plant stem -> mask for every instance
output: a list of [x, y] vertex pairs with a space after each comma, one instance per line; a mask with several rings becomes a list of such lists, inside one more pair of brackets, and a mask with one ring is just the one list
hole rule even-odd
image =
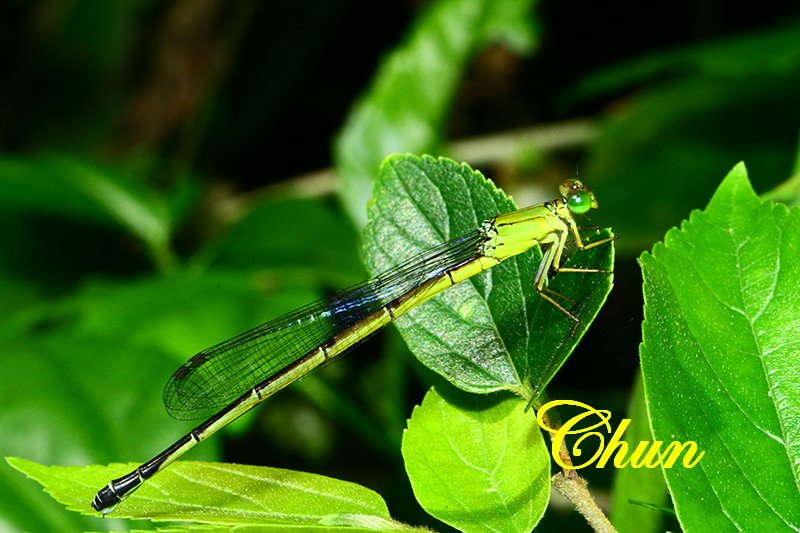
[[594, 531], [601, 533], [616, 533], [616, 530], [599, 507], [589, 491], [586, 480], [579, 476], [575, 470], [567, 470], [556, 474], [551, 478], [554, 488], [567, 498], [575, 507], [580, 514], [585, 518]]
[[[555, 474], [551, 479], [554, 488], [569, 500], [594, 530], [599, 533], [616, 533], [616, 530], [600, 508], [588, 489], [588, 482], [577, 474], [576, 469], [566, 468], [561, 472]], [[555, 410], [550, 408], [544, 416], [547, 426], [556, 430], [561, 427], [561, 422]], [[572, 466], [571, 456], [564, 440], [562, 440], [559, 450], [560, 464]], [[541, 405], [541, 401], [537, 400], [538, 405], [534, 405], [538, 409]], [[549, 416], [553, 412], [556, 416]], [[554, 433], [550, 433], [551, 439]]]
[[[474, 166], [513, 160], [523, 148], [533, 148], [544, 151], [549, 151], [584, 145], [592, 140], [596, 134], [596, 128], [592, 120], [585, 118], [496, 133], [452, 142], [446, 151], [450, 156], [459, 161], [464, 161]], [[238, 208], [255, 198], [286, 195], [306, 197], [317, 197], [333, 193], [336, 189], [334, 169], [328, 168], [289, 178], [281, 182], [270, 185], [235, 198]]]
[[519, 154], [523, 150], [531, 148], [542, 151], [549, 151], [585, 145], [594, 139], [597, 129], [593, 121], [589, 119], [577, 119], [567, 121], [502, 132], [458, 141], [451, 143], [449, 150], [451, 156], [458, 161], [465, 161], [474, 166], [484, 165], [501, 161], [513, 161]]

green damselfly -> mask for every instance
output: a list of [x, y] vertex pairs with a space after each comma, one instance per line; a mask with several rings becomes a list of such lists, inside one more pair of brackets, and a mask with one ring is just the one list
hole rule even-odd
[[598, 206], [593, 193], [578, 180], [567, 180], [560, 185], [560, 197], [551, 201], [496, 216], [485, 221], [474, 231], [428, 250], [377, 276], [201, 352], [190, 359], [172, 375], [164, 391], [164, 401], [169, 414], [179, 419], [208, 419], [149, 461], [128, 474], [112, 481], [95, 495], [91, 505], [96, 511], [110, 512], [120, 501], [193, 447], [272, 395], [324, 363], [340, 355], [405, 313], [446, 289], [538, 245], [542, 247], [543, 255], [533, 280], [535, 291], [578, 325], [579, 320], [553, 298], [555, 294], [547, 290], [550, 272], [605, 272], [597, 269], [561, 268], [562, 255], [570, 234], [579, 249], [588, 249], [611, 241], [606, 238], [587, 244], [583, 243], [573, 214], [582, 214]]

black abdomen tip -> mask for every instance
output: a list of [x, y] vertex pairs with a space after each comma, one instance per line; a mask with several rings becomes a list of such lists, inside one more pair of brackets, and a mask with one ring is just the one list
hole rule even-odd
[[91, 505], [96, 511], [100, 511], [106, 513], [111, 511], [121, 500], [121, 499], [113, 490], [110, 486], [107, 486], [98, 491], [93, 500]]

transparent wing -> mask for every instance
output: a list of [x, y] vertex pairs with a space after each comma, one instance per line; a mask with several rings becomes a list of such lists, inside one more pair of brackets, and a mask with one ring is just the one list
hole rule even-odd
[[208, 417], [244, 394], [261, 382], [277, 373], [329, 340], [338, 333], [375, 312], [387, 304], [429, 280], [439, 277], [449, 270], [479, 256], [479, 246], [484, 240], [483, 234], [477, 230], [469, 234], [426, 251], [398, 266], [373, 278], [313, 303], [255, 328], [243, 334], [198, 353], [175, 371], [165, 387], [163, 398], [168, 413], [175, 418], [187, 420]]

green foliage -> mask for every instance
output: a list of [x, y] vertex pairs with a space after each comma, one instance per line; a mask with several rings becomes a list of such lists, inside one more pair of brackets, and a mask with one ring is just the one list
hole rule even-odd
[[[29, 336], [18, 335], [0, 342], [0, 349], [7, 378], [0, 381], [0, 400], [3, 406], [1, 421], [4, 431], [0, 432], [0, 452], [5, 456], [14, 455], [55, 464], [79, 464], [91, 461], [110, 461], [120, 457], [146, 457], [164, 444], [164, 439], [177, 438], [187, 429], [168, 420], [164, 415], [159, 390], [152, 386], [173, 370], [174, 362], [163, 351], [153, 347], [145, 349], [118, 336], [85, 336], [64, 332], [40, 333]], [[0, 515], [27, 529], [56, 530], [66, 527], [77, 529], [103, 528], [98, 522], [79, 519], [59, 510], [60, 506], [19, 476], [3, 463], [0, 468]], [[219, 443], [210, 443], [200, 451], [200, 457], [210, 458], [216, 456]]]
[[[77, 6], [52, 8], [56, 26], [41, 50], [54, 65], [71, 55], [85, 59], [56, 74], [69, 80], [65, 100], [49, 96], [41, 110], [49, 120], [16, 110], [8, 116], [26, 117], [13, 127], [19, 139], [35, 139], [34, 146], [53, 146], [92, 154], [9, 156], [0, 157], [0, 202], [5, 249], [0, 278], [3, 312], [0, 340], [4, 361], [18, 379], [0, 380], [0, 395], [5, 401], [3, 436], [0, 440], [0, 454], [23, 456], [43, 463], [80, 464], [149, 456], [187, 429], [163, 416], [159, 389], [178, 361], [207, 346], [314, 299], [319, 294], [363, 279], [352, 228], [328, 202], [317, 199], [258, 200], [246, 204], [242, 218], [226, 228], [215, 218], [190, 220], [192, 228], [183, 225], [185, 215], [204, 217], [203, 206], [175, 173], [188, 161], [166, 162], [150, 146], [118, 156], [130, 139], [115, 137], [114, 126], [135, 116], [120, 117], [132, 87], [124, 87], [137, 28], [155, 5], [138, 1], [121, 10], [87, 10]], [[443, 1], [418, 23], [404, 60], [415, 64], [399, 86], [407, 107], [418, 105], [422, 95], [431, 95], [427, 118], [439, 132], [469, 58], [489, 41], [499, 40], [518, 49], [531, 47], [530, 2], [481, 2]], [[3, 465], [0, 469], [3, 520], [25, 530], [124, 528], [115, 517], [102, 522], [60, 511], [57, 505]], [[383, 450], [392, 439], [331, 382], [311, 379], [298, 390], [371, 438], [375, 447]], [[153, 275], [147, 267], [93, 239], [96, 233], [125, 248], [132, 237], [140, 243], [153, 264], [169, 276]], [[202, 134], [203, 118], [193, 117], [191, 133], [179, 134], [172, 150], [182, 159]], [[87, 231], [88, 239], [60, 243], [59, 236], [40, 231], [41, 221]], [[112, 474], [92, 475], [89, 470], [69, 470], [70, 479], [84, 483], [84, 492], [97, 490]], [[398, 427], [405, 415], [400, 392], [377, 401], [394, 418], [386, 423]], [[330, 519], [330, 530], [340, 524], [389, 529], [396, 526], [364, 517]], [[218, 457], [214, 441], [198, 448], [199, 457]], [[451, 81], [431, 91], [427, 79], [432, 73]], [[158, 126], [169, 136], [172, 117], [165, 117]], [[396, 124], [382, 124], [384, 135], [392, 135]], [[185, 266], [175, 249], [192, 256]], [[379, 151], [370, 155], [377, 162], [385, 155]], [[69, 124], [69, 138], [64, 138], [63, 124]], [[99, 164], [97, 154], [112, 155]], [[52, 249], [55, 261], [41, 252]], [[403, 382], [391, 383], [402, 392]], [[59, 255], [59, 245], [70, 250]]]
[[[24, 351], [26, 336], [39, 335], [39, 343], [55, 353], [67, 346], [73, 363], [81, 353], [93, 360], [100, 353], [123, 350], [117, 341], [113, 348], [94, 343], [76, 354], [76, 338], [116, 339], [124, 336], [132, 351], [114, 360], [119, 365], [140, 365], [152, 357], [169, 365], [170, 356], [196, 352], [214, 339], [232, 336], [256, 314], [275, 315], [297, 306], [304, 296], [285, 289], [271, 293], [268, 306], [246, 300], [258, 296], [256, 278], [231, 271], [197, 276], [186, 273], [128, 283], [92, 284], [76, 295], [19, 314], [0, 329], [0, 339], [8, 342], [7, 351], [20, 355], [19, 371], [41, 379], [51, 371], [50, 383], [35, 383], [35, 388], [51, 392], [34, 397], [54, 416], [53, 435], [82, 433], [59, 425], [59, 409], [45, 406], [68, 393], [60, 390], [66, 376], [55, 371], [66, 363], [51, 355], [30, 371], [22, 369], [38, 359]], [[548, 454], [531, 413], [523, 413], [524, 400], [487, 401], [464, 399], [432, 409], [435, 396], [414, 413], [403, 451], [417, 496], [430, 513], [469, 532], [488, 520], [522, 531], [538, 523], [548, 497]], [[496, 334], [476, 345], [497, 357], [474, 352], [474, 344], [454, 344], [438, 364], [456, 385], [484, 392], [505, 388], [530, 398], [541, 390], [583, 334], [610, 290], [610, 274], [578, 276], [571, 281], [557, 277], [552, 287], [579, 302], [571, 310], [584, 321], [575, 338], [569, 338], [572, 321], [537, 297], [524, 294], [523, 283], [529, 283], [542, 254], [538, 251], [495, 278], [451, 288], [445, 295], [467, 286], [466, 297], [477, 303], [460, 303], [457, 296], [446, 304], [468, 313], [465, 317], [428, 305], [432, 319], [418, 318], [427, 328], [404, 331], [411, 345], [424, 355], [434, 330], [444, 339], [452, 327], [468, 338], [478, 322]], [[482, 176], [466, 166], [442, 159], [397, 156], [388, 160], [377, 182], [373, 213], [402, 213], [406, 216], [389, 219], [374, 216], [366, 231], [370, 261], [402, 261], [402, 254], [386, 254], [387, 248], [413, 253], [477, 227], [481, 219], [515, 208], [511, 201]], [[230, 494], [252, 496], [254, 489], [241, 483], [242, 474], [212, 480], [219, 470], [240, 468], [221, 464], [213, 467], [180, 463], [169, 468], [123, 504], [114, 516], [160, 520], [192, 520], [230, 524], [266, 523], [267, 519], [237, 507], [219, 504], [219, 486]], [[110, 378], [99, 388], [91, 385], [97, 377], [81, 371], [92, 364], [88, 360], [75, 366], [79, 374], [65, 383], [83, 381], [89, 396], [79, 413], [88, 418], [79, 427], [96, 431], [84, 439], [96, 447], [115, 439], [111, 451], [95, 450], [91, 456], [122, 456], [135, 427], [129, 422], [134, 416], [143, 423], [140, 454], [153, 453], [164, 436], [152, 431], [152, 419], [160, 418], [133, 398], [147, 396], [154, 376], [107, 364]], [[94, 490], [133, 466], [65, 468], [24, 465], [13, 463], [44, 484], [59, 501], [85, 513]], [[473, 456], [473, 445], [484, 449], [482, 468], [492, 474], [476, 476], [463, 461], [448, 476], [463, 489], [459, 505], [473, 507], [473, 514], [445, 512], [446, 503], [419, 470], [426, 461], [435, 460], [439, 470], [450, 470], [454, 449], [443, 447], [441, 455], [420, 456], [420, 443], [430, 444], [435, 435], [463, 441], [462, 455]], [[291, 212], [266, 209], [243, 221], [214, 245], [205, 261], [213, 264], [227, 257], [229, 268], [246, 262], [245, 254], [236, 251], [244, 237], [266, 219], [277, 221]], [[328, 525], [375, 527], [374, 519], [362, 518], [377, 511], [360, 509], [342, 510], [321, 501]], [[571, 256], [568, 266], [579, 256], [588, 264], [609, 268], [614, 254], [612, 245]], [[296, 494], [267, 494], [264, 500], [284, 499], [305, 509], [305, 503]], [[477, 382], [475, 378], [511, 372], [517, 381]], [[529, 335], [541, 330], [536, 350], [528, 348], [530, 337], [519, 338], [518, 328]], [[289, 515], [283, 523], [303, 525], [290, 511], [271, 509]], [[483, 431], [484, 441], [464, 439], [477, 431]], [[158, 398], [150, 393], [152, 411], [160, 410]], [[23, 453], [23, 444], [4, 447], [14, 453]], [[96, 420], [104, 418], [117, 427], [100, 427]], [[202, 482], [188, 481], [198, 472], [205, 472]], [[519, 458], [524, 456], [530, 468], [519, 470]], [[409, 205], [426, 206], [420, 213], [409, 212]], [[519, 313], [531, 318], [519, 328]], [[477, 504], [489, 492], [495, 499]], [[21, 404], [25, 410], [32, 403], [27, 397]], [[506, 350], [517, 343], [518, 355]], [[44, 323], [48, 329], [45, 335], [37, 334]], [[440, 431], [435, 424], [447, 424], [447, 431]], [[396, 525], [377, 523], [379, 530]], [[417, 191], [404, 197], [398, 190]], [[444, 420], [430, 419], [430, 410]], [[159, 497], [168, 487], [169, 499]], [[10, 390], [8, 396], [26, 397]], [[486, 287], [495, 284], [491, 297]], [[471, 482], [458, 483], [459, 475]], [[115, 397], [110, 405], [102, 399]], [[313, 520], [322, 520], [322, 510]]]
[[[195, 263], [209, 263], [216, 268], [231, 268], [253, 270], [278, 270], [294, 274], [307, 272], [313, 279], [318, 278], [331, 282], [335, 286], [347, 286], [363, 280], [365, 275], [358, 253], [357, 235], [352, 227], [328, 201], [315, 198], [286, 198], [278, 200], [267, 199], [258, 203], [239, 220], [229, 228], [224, 236], [212, 244]], [[302, 220], [303, 224], [292, 224], [298, 219]]]
[[[611, 274], [564, 273], [554, 278], [549, 288], [575, 302], [570, 311], [581, 320], [581, 328], [571, 337], [572, 321], [533, 290], [532, 280], [542, 256], [538, 246], [533, 253], [514, 257], [488, 271], [450, 289], [398, 319], [395, 323], [412, 351], [422, 362], [460, 388], [474, 392], [510, 390], [528, 398], [538, 395], [565, 361], [599, 310], [611, 288]], [[512, 201], [479, 173], [465, 165], [430, 157], [397, 156], [386, 159], [378, 176], [368, 224], [365, 230], [366, 263], [373, 274], [387, 269], [439, 243], [462, 236], [478, 227], [483, 219], [516, 209]], [[613, 245], [574, 253], [564, 266], [610, 269], [613, 262]], [[589, 242], [610, 234], [588, 236]]]
[[[335, 21], [351, 18], [364, 7], [346, 2], [316, 2], [313, 8], [253, 2], [223, 4], [137, 0], [116, 5], [79, 2], [9, 3], [4, 83], [0, 83], [0, 456], [25, 457], [10, 461], [79, 513], [71, 512], [6, 463], [0, 464], [0, 530], [120, 530], [153, 527], [150, 520], [187, 518], [211, 523], [162, 527], [164, 531], [373, 531], [409, 528], [391, 519], [384, 500], [362, 486], [290, 471], [219, 464], [176, 463], [103, 520], [89, 512], [91, 494], [110, 479], [134, 466], [42, 467], [147, 459], [190, 427], [165, 417], [160, 389], [177, 364], [199, 350], [365, 278], [355, 229], [366, 224], [366, 264], [374, 274], [426, 248], [475, 229], [482, 219], [515, 208], [513, 201], [469, 167], [437, 159], [396, 156], [379, 169], [390, 152], [443, 153], [449, 131], [475, 136], [461, 158], [478, 154], [486, 172], [509, 191], [553, 194], [550, 176], [571, 174], [577, 157], [582, 178], [599, 194], [600, 208], [589, 223], [613, 227], [622, 247], [617, 272], [712, 194], [718, 178], [738, 160], [746, 160], [763, 198], [797, 204], [799, 198], [800, 25], [797, 22], [635, 57], [580, 79], [571, 94], [547, 94], [555, 51], [551, 47], [533, 62], [519, 61], [492, 47], [496, 41], [518, 55], [530, 52], [538, 40], [533, 0], [437, 0], [403, 9], [417, 12], [405, 39], [381, 60], [379, 69], [344, 123], [333, 150], [343, 211], [322, 187], [259, 187], [328, 164], [331, 131], [339, 128], [347, 102], [361, 87]], [[392, 331], [388, 342], [369, 341], [364, 359], [356, 356], [325, 368], [255, 416], [236, 421], [235, 430], [269, 434], [267, 461], [343, 461], [318, 467], [380, 488], [395, 516], [425, 520], [414, 504], [396, 452], [410, 407], [407, 397], [437, 384], [414, 411], [402, 443], [403, 459], [419, 503], [434, 516], [462, 530], [573, 530], [552, 512], [540, 523], [549, 490], [547, 453], [523, 401], [504, 392], [470, 397], [448, 390], [443, 375], [460, 388], [481, 393], [507, 390], [529, 399], [547, 387], [594, 318], [611, 288], [611, 275], [560, 273], [550, 287], [573, 301], [582, 328], [569, 338], [572, 322], [537, 295], [530, 286], [539, 251], [515, 259], [448, 291], [397, 322], [405, 343], [437, 375], [406, 357], [407, 348]], [[706, 209], [642, 257], [647, 307], [642, 358], [644, 390], [637, 383], [626, 440], [695, 440], [706, 454], [695, 469], [614, 471], [612, 521], [622, 532], [662, 530], [667, 488], [684, 531], [774, 530], [799, 527], [798, 211], [756, 199], [741, 168], [734, 169]], [[553, 143], [570, 151], [528, 145], [516, 128], [561, 115], [549, 102], [606, 110], [591, 141], [568, 130]], [[634, 314], [619, 299], [638, 292], [636, 276], [618, 275], [619, 288], [601, 328], [580, 347], [605, 363], [608, 351], [621, 358], [634, 355], [614, 335]], [[571, 253], [566, 266], [612, 268], [615, 246]], [[394, 42], [403, 8], [368, 28]], [[618, 386], [592, 374], [593, 384], [577, 393], [621, 397]], [[191, 456], [220, 461], [221, 439], [206, 441]], [[377, 48], [358, 32], [371, 68]], [[175, 496], [153, 506], [160, 489]], [[229, 431], [233, 449], [248, 444]], [[276, 521], [268, 513], [304, 513]], [[585, 231], [585, 241], [611, 234]], [[591, 489], [606, 490], [588, 473]]]
[[[615, 470], [613, 487], [610, 520], [619, 533], [656, 533], [664, 530], [663, 523], [664, 512], [654, 507], [663, 507], [667, 504], [668, 492], [661, 469], [639, 468], [624, 468]], [[645, 400], [643, 382], [639, 374], [635, 382], [626, 418], [630, 419], [631, 423], [624, 435], [624, 441], [629, 445], [629, 450], [633, 450], [640, 441], [653, 441]]]
[[532, 411], [525, 411], [525, 401], [518, 398], [503, 396], [480, 397], [442, 388], [430, 390], [420, 406], [415, 408], [403, 437], [402, 451], [406, 469], [416, 496], [422, 506], [435, 517], [465, 532], [493, 531], [528, 532], [539, 522], [546, 508], [550, 493], [550, 455]]
[[360, 227], [366, 223], [366, 206], [372, 190], [373, 179], [384, 157], [397, 152], [437, 153], [441, 151], [448, 112], [455, 97], [459, 82], [470, 58], [482, 47], [493, 41], [503, 41], [520, 51], [532, 49], [535, 39], [528, 14], [532, 10], [533, 0], [439, 0], [430, 5], [416, 23], [406, 43], [384, 59], [369, 89], [352, 111], [334, 148], [342, 201], [350, 216]]
[[620, 113], [609, 113], [590, 149], [590, 158], [584, 170], [598, 189], [605, 190], [607, 199], [597, 218], [601, 225], [613, 227], [621, 237], [620, 244], [628, 250], [637, 252], [648, 247], [684, 217], [687, 208], [698, 207], [711, 195], [717, 184], [715, 179], [738, 161], [745, 159], [764, 190], [785, 179], [796, 154], [797, 116], [786, 111], [798, 108], [800, 91], [800, 53], [796, 44], [800, 38], [800, 23], [786, 26], [697, 45], [651, 54], [587, 77], [574, 90], [571, 97], [584, 99], [604, 95], [610, 91], [631, 93]]
[[[317, 475], [281, 469], [217, 463], [179, 462], [141, 488], [116, 514], [121, 517], [146, 519], [156, 521], [184, 521], [223, 525], [252, 525], [331, 526], [318, 531], [361, 531], [365, 530], [394, 531], [411, 529], [390, 519], [385, 503], [376, 493], [358, 485]], [[107, 467], [67, 467], [45, 466], [13, 457], [10, 464], [41, 484], [47, 492], [69, 509], [85, 514], [92, 510], [86, 505], [92, 498], [97, 487], [132, 470], [139, 464], [114, 464]]]
[[[160, 390], [173, 369], [190, 354], [316, 298], [316, 293], [304, 287], [274, 289], [249, 274], [216, 272], [202, 276], [183, 274], [124, 282], [119, 280], [93, 283], [72, 295], [35, 306], [5, 318], [0, 328], [0, 348], [8, 378], [0, 381], [0, 399], [4, 404], [2, 420], [5, 431], [0, 432], [0, 453], [57, 465], [112, 461], [122, 458], [146, 458], [186, 432], [190, 426], [179, 424], [165, 415]], [[59, 515], [57, 504], [2, 465], [0, 471], [0, 514], [31, 530], [59, 529], [63, 523], [73, 523], [73, 529], [103, 529], [103, 525], [71, 518], [70, 514]], [[212, 440], [197, 449], [193, 458], [219, 458], [219, 440]], [[120, 528], [122, 523], [115, 520], [104, 526]]]
[[645, 313], [641, 354], [645, 388], [655, 438], [664, 441], [695, 441], [705, 454], [697, 468], [665, 468], [665, 476], [683, 529], [694, 531], [774, 531], [800, 527], [800, 395], [800, 369], [797, 338], [800, 322], [796, 307], [800, 277], [800, 209], [760, 200], [751, 189], [744, 166], [740, 164], [729, 173], [704, 212], [696, 212], [678, 229], [669, 230], [663, 242], [640, 258], [644, 277]]
[[800, 63], [800, 49], [796, 45], [800, 24], [795, 23], [786, 26], [720, 40], [696, 46], [681, 47], [648, 55], [586, 77], [570, 92], [569, 97], [584, 99], [620, 90], [663, 76], [689, 77], [695, 74], [734, 80], [743, 83], [757, 75], [785, 76], [793, 74]]
[[25, 159], [5, 157], [0, 157], [0, 207], [11, 211], [54, 215], [116, 227], [136, 237], [146, 244], [155, 259], [161, 262], [171, 261], [169, 246], [172, 223], [170, 214], [163, 200], [117, 170], [103, 169], [95, 165], [68, 156], [52, 154]]
[[0, 329], [0, 339], [41, 338], [64, 333], [78, 337], [126, 338], [126, 342], [145, 348], [154, 348], [161, 352], [148, 359], [161, 358], [165, 352], [171, 354], [173, 364], [185, 360], [186, 353], [194, 353], [213, 344], [221, 338], [228, 338], [273, 316], [284, 314], [317, 297], [318, 293], [300, 285], [275, 287], [265, 280], [241, 271], [214, 271], [201, 276], [185, 272], [167, 276], [145, 278], [123, 282], [94, 282], [66, 297], [53, 300], [44, 305], [30, 307], [26, 311], [8, 318]]

